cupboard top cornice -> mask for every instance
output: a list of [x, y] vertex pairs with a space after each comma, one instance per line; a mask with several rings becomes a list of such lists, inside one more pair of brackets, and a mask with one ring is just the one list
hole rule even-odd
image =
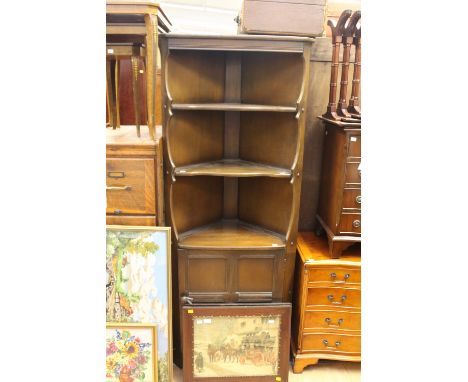
[[167, 40], [168, 50], [207, 50], [230, 51], [262, 51], [292, 53], [302, 53], [306, 45], [311, 45], [315, 39], [304, 37], [280, 36], [246, 35], [204, 35], [182, 34], [162, 34], [160, 39]]

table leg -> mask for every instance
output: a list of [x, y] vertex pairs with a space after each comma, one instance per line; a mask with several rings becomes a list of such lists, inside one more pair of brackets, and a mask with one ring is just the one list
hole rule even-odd
[[156, 101], [155, 97], [156, 95], [156, 79], [157, 57], [158, 38], [157, 21], [157, 16], [155, 15], [145, 14], [146, 38], [146, 69], [147, 77], [146, 75], [147, 87], [147, 112], [148, 126], [151, 138], [151, 139], [155, 140], [155, 117], [156, 107], [155, 109]]
[[140, 127], [140, 112], [139, 103], [140, 105], [139, 96], [139, 80], [138, 76], [139, 74], [138, 69], [139, 59], [137, 55], [133, 54], [131, 58], [132, 66], [132, 78], [133, 98], [135, 118], [136, 127], [137, 133], [138, 138], [141, 136]]

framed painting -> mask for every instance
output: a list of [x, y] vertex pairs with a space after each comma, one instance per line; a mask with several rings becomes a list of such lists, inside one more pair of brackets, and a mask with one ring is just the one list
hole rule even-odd
[[158, 382], [157, 327], [155, 324], [137, 324], [115, 323], [108, 323], [106, 327], [106, 382]]
[[184, 368], [184, 382], [195, 381], [199, 382], [230, 381], [256, 382], [277, 381], [287, 381], [289, 366], [290, 324], [291, 304], [270, 304], [268, 305], [222, 306], [204, 305], [183, 307], [183, 320], [184, 344], [183, 348]]
[[107, 226], [106, 233], [106, 321], [113, 323], [148, 323], [157, 325], [158, 382], [172, 382], [172, 348], [171, 269], [170, 246], [170, 227]]

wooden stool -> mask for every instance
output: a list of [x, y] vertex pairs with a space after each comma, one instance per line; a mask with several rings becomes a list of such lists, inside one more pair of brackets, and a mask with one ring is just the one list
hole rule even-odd
[[[144, 46], [145, 50], [147, 101], [147, 121], [151, 138], [155, 140], [156, 110], [156, 78], [157, 60], [158, 32], [168, 32], [171, 24], [158, 4], [152, 1], [124, 0], [108, 0], [106, 4], [106, 41], [108, 46], [125, 43], [129, 46]], [[112, 55], [108, 60], [108, 71], [107, 75], [108, 83], [107, 88], [109, 104], [110, 123], [115, 127], [119, 126], [118, 107], [118, 80], [116, 81], [118, 74], [118, 60]], [[135, 65], [132, 60], [132, 69], [135, 70]]]

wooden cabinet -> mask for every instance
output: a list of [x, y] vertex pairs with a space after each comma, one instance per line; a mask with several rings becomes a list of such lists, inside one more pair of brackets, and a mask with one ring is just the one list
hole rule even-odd
[[360, 335], [361, 331], [361, 288], [360, 247], [353, 246], [343, 252], [341, 259], [329, 259], [326, 239], [309, 232], [301, 232], [298, 236], [298, 243], [296, 263], [296, 284], [293, 305], [293, 321], [291, 341], [291, 346], [294, 359], [294, 372], [299, 373], [308, 365], [313, 365], [320, 359], [355, 361], [360, 361], [361, 357]]
[[[286, 302], [291, 300], [302, 170], [303, 145], [311, 39], [295, 37], [239, 36], [196, 36], [171, 34], [161, 36], [163, 107], [163, 134], [165, 146], [165, 205], [173, 236], [174, 280], [178, 280], [173, 303], [174, 310], [186, 303], [255, 303]], [[174, 322], [175, 358], [180, 365], [182, 342], [181, 328]], [[175, 312], [174, 321], [180, 318]]]
[[115, 130], [110, 128], [106, 129], [106, 197], [107, 201], [106, 212], [106, 223], [113, 225], [164, 225], [164, 214], [162, 176], [162, 146], [160, 142], [161, 131], [156, 141], [150, 139], [147, 127], [142, 127], [140, 139], [138, 138], [134, 126], [123, 126]]
[[361, 132], [360, 125], [352, 125], [323, 119], [325, 126], [325, 137], [323, 153], [320, 192], [317, 219], [327, 235], [329, 243], [329, 252], [332, 259], [340, 256], [342, 251], [354, 243], [361, 241], [361, 176], [360, 172], [361, 152]]

